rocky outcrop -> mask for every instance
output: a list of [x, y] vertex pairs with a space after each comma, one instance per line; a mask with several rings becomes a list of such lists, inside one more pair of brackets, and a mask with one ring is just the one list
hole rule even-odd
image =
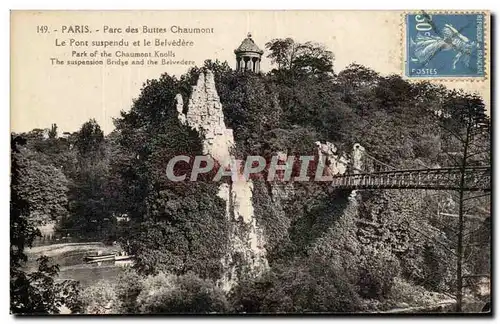
[[358, 173], [362, 172], [363, 168], [365, 167], [363, 163], [363, 159], [365, 155], [365, 148], [360, 145], [361, 144], [356, 143], [353, 147], [353, 154], [352, 152], [353, 160], [353, 173]]
[[203, 144], [203, 153], [211, 156], [220, 163], [225, 166], [229, 165], [231, 158], [230, 153], [234, 146], [234, 139], [232, 130], [227, 128], [224, 122], [224, 117], [222, 107], [215, 85], [214, 76], [211, 70], [200, 74], [196, 85], [193, 87], [191, 96], [188, 103], [187, 113], [183, 115], [182, 111], [183, 105], [182, 96], [177, 95], [177, 109], [179, 113], [179, 118], [181, 122], [193, 128], [199, 132], [204, 139]]
[[324, 144], [318, 141], [319, 142], [315, 142], [320, 163], [324, 161], [326, 165], [324, 167], [326, 170], [327, 175], [334, 175], [343, 174], [346, 172], [349, 161], [344, 155], [339, 155], [336, 148], [334, 144], [327, 142]]
[[[254, 187], [252, 181], [239, 177], [238, 181], [234, 179], [228, 183], [221, 183], [218, 194], [226, 203], [226, 216], [230, 223], [229, 236], [230, 236], [229, 251], [221, 261], [225, 270], [218, 284], [225, 290], [231, 289], [240, 279], [257, 276], [268, 268], [263, 229], [259, 226], [252, 203], [252, 199]], [[208, 155], [215, 159], [222, 167], [229, 168], [233, 160], [232, 154], [234, 150], [235, 143], [232, 130], [226, 127], [221, 103], [215, 87], [214, 76], [210, 70], [200, 74], [197, 84], [193, 87], [191, 96], [188, 103], [186, 113], [184, 113], [184, 103], [181, 95], [176, 96], [176, 106], [180, 122], [198, 131], [203, 139], [203, 154]], [[348, 166], [351, 162], [344, 154], [340, 154], [335, 146], [328, 142], [324, 144], [316, 142], [318, 155], [325, 164], [326, 175], [336, 175], [348, 172]], [[284, 186], [271, 185], [271, 198], [274, 204], [279, 204], [288, 199], [293, 193], [293, 184], [289, 183]], [[363, 149], [358, 143], [354, 148], [352, 166], [361, 168], [361, 160]], [[280, 152], [277, 157], [284, 162], [287, 158], [286, 152]]]
[[[265, 242], [262, 230], [258, 226], [252, 203], [253, 185], [250, 180], [239, 179], [228, 183], [220, 184], [218, 196], [226, 201], [226, 216], [230, 222], [230, 234], [229, 251], [222, 261], [225, 271], [218, 284], [227, 291], [232, 288], [238, 280], [245, 276], [256, 276], [265, 270], [268, 266], [266, 257]], [[232, 130], [226, 127], [221, 103], [215, 87], [214, 76], [210, 70], [200, 74], [197, 84], [193, 88], [188, 104], [187, 113], [183, 114], [183, 101], [180, 95], [176, 96], [179, 121], [197, 130], [203, 138], [203, 154], [209, 155], [225, 167], [229, 167], [232, 162], [232, 153], [234, 149], [234, 139]]]
[[339, 153], [337, 148], [333, 143], [327, 142], [324, 144], [318, 141], [315, 144], [317, 148], [317, 152], [320, 162], [323, 158], [326, 164], [325, 167], [326, 173], [329, 175], [340, 175], [351, 172], [348, 169], [348, 167], [352, 167], [352, 173], [358, 173], [362, 172], [364, 166], [363, 161], [365, 149], [358, 143], [354, 144], [352, 154], [352, 158], [350, 159], [345, 155]]

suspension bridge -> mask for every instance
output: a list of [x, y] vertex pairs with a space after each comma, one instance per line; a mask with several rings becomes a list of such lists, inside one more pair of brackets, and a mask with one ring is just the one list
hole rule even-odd
[[[456, 167], [434, 168], [406, 169], [398, 169], [380, 161], [365, 153], [363, 153], [364, 158], [369, 160], [372, 164], [377, 166], [379, 171], [372, 172], [356, 169], [351, 173], [334, 176], [331, 185], [335, 189], [348, 189], [352, 190], [361, 189], [417, 189], [440, 190], [458, 190], [462, 189], [466, 191], [491, 191], [491, 166], [470, 166], [463, 168]], [[462, 179], [463, 174], [463, 184], [461, 183]]]

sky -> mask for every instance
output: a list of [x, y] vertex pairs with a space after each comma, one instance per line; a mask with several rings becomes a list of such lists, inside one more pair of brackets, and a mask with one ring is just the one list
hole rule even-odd
[[[75, 11], [71, 12], [55, 11], [36, 12], [32, 11], [15, 12], [11, 13], [11, 131], [20, 132], [38, 128], [48, 128], [52, 123], [56, 123], [60, 131], [77, 131], [86, 120], [95, 118], [107, 134], [114, 129], [113, 118], [118, 117], [121, 110], [129, 110], [133, 101], [139, 94], [143, 83], [148, 79], [158, 78], [164, 72], [179, 76], [187, 71], [190, 66], [82, 66], [52, 65], [51, 57], [64, 61], [79, 59], [74, 56], [85, 51], [87, 55], [96, 50], [100, 53], [104, 48], [92, 46], [90, 42], [100, 40], [129, 41], [130, 47], [114, 48], [108, 51], [144, 52], [173, 49], [177, 59], [193, 60], [197, 65], [202, 65], [205, 59], [217, 59], [228, 62], [234, 69], [235, 63], [234, 51], [250, 31], [258, 46], [264, 49], [265, 43], [272, 39], [290, 37], [299, 42], [312, 41], [324, 44], [335, 56], [334, 70], [338, 72], [353, 62], [367, 66], [382, 74], [402, 74], [404, 70], [405, 41], [403, 11], [285, 11]], [[490, 100], [490, 83], [488, 79], [452, 79], [448, 80], [432, 80], [453, 88], [462, 88], [471, 92], [477, 92], [483, 97], [488, 108]], [[213, 28], [214, 34], [174, 34], [169, 32], [162, 34], [124, 33], [128, 26], [142, 30], [143, 26], [170, 30], [171, 26], [191, 28]], [[193, 47], [165, 48], [143, 47], [144, 39], [153, 41], [157, 38], [163, 40], [185, 39], [195, 42]], [[77, 34], [62, 32], [86, 26], [93, 33]], [[270, 62], [265, 53], [260, 67], [264, 71], [270, 70]], [[72, 39], [82, 42], [89, 41], [89, 46], [68, 46]], [[103, 33], [112, 28], [122, 28], [122, 33]], [[140, 41], [142, 46], [132, 47], [132, 41]]]

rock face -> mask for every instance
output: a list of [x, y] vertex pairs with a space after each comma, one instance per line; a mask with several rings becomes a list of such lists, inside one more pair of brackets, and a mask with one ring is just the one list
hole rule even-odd
[[354, 144], [352, 154], [352, 159], [350, 159], [344, 155], [341, 155], [333, 143], [327, 142], [324, 145], [320, 142], [314, 142], [317, 148], [317, 152], [319, 159], [323, 158], [326, 164], [325, 168], [329, 175], [340, 175], [351, 172], [348, 169], [348, 167], [352, 167], [352, 173], [358, 173], [362, 172], [364, 166], [363, 164], [363, 160], [365, 149], [358, 143]]
[[227, 128], [224, 122], [224, 117], [222, 107], [215, 85], [214, 76], [211, 70], [200, 74], [197, 83], [193, 88], [191, 96], [188, 103], [188, 110], [185, 116], [182, 112], [183, 103], [181, 95], [176, 96], [177, 104], [177, 109], [180, 121], [195, 129], [201, 134], [204, 139], [203, 144], [203, 153], [211, 156], [223, 165], [228, 165], [231, 160], [230, 152], [234, 145], [234, 139], [232, 130]]
[[[240, 279], [257, 276], [268, 268], [266, 255], [264, 234], [256, 219], [252, 203], [253, 189], [253, 183], [239, 176], [240, 179], [220, 184], [218, 196], [226, 202], [226, 217], [230, 222], [229, 235], [230, 239], [228, 252], [221, 261], [225, 271], [218, 283], [223, 290], [230, 290]], [[193, 87], [186, 114], [184, 114], [183, 98], [180, 94], [176, 96], [178, 116], [180, 122], [198, 131], [203, 139], [203, 154], [210, 156], [219, 162], [221, 166], [229, 168], [233, 161], [232, 154], [235, 143], [232, 130], [225, 126], [222, 105], [215, 87], [214, 76], [210, 70], [200, 74], [197, 84]], [[316, 141], [318, 157], [324, 157], [326, 173], [336, 175], [346, 173], [350, 160], [345, 156], [340, 154], [335, 146], [327, 141], [325, 145]], [[272, 185], [273, 202], [277, 203], [293, 192], [293, 184], [288, 184], [285, 189], [280, 186]], [[352, 166], [361, 169], [361, 158], [364, 150], [358, 143], [354, 148]], [[282, 160], [286, 160], [286, 153], [280, 152], [279, 156]]]
[[[347, 158], [345, 155], [340, 155], [335, 145], [329, 142], [323, 144], [320, 142], [316, 142], [318, 156], [320, 161], [324, 160], [326, 165], [325, 168], [325, 173], [332, 176], [345, 174], [346, 172], [355, 174], [363, 172], [364, 165], [363, 161], [365, 149], [358, 143], [354, 144], [352, 154], [351, 153], [352, 159]], [[357, 190], [352, 190], [350, 197], [351, 200], [355, 200], [357, 195]], [[352, 168], [352, 170], [348, 171], [348, 166]]]
[[361, 144], [356, 143], [353, 148], [353, 154], [352, 152], [353, 160], [353, 172], [355, 173], [359, 173], [363, 170], [364, 166], [363, 163], [363, 159], [365, 151], [365, 148], [360, 145]]
[[[268, 267], [266, 256], [265, 243], [262, 230], [258, 226], [254, 213], [254, 209], [252, 204], [253, 186], [252, 182], [241, 178], [238, 180], [220, 184], [218, 196], [226, 201], [226, 216], [230, 222], [230, 233], [229, 252], [221, 261], [225, 269], [223, 277], [219, 280], [219, 285], [226, 290], [230, 289], [244, 276], [257, 276]], [[183, 103], [181, 94], [176, 97], [179, 120], [183, 123], [195, 129], [203, 136], [203, 153], [210, 156], [219, 162], [221, 166], [228, 167], [232, 161], [231, 153], [234, 149], [234, 139], [232, 130], [226, 127], [221, 103], [215, 87], [214, 76], [210, 70], [200, 74], [189, 100], [187, 113], [183, 115]]]
[[317, 153], [321, 162], [323, 158], [326, 164], [325, 168], [329, 175], [334, 175], [343, 174], [346, 172], [349, 161], [345, 156], [341, 156], [337, 153], [337, 149], [333, 143], [327, 142], [324, 145], [320, 142], [315, 142], [317, 149]]

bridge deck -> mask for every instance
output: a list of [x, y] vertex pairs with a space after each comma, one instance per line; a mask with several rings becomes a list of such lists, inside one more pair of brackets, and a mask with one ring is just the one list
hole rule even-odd
[[[332, 187], [338, 189], [418, 189], [441, 190], [460, 190], [460, 184], [461, 172], [460, 168], [439, 168], [435, 169], [423, 169], [399, 170], [368, 173], [346, 174], [333, 177]], [[491, 191], [491, 168], [488, 166], [484, 167], [469, 167], [465, 169], [464, 175], [465, 179], [464, 190], [471, 191]]]

